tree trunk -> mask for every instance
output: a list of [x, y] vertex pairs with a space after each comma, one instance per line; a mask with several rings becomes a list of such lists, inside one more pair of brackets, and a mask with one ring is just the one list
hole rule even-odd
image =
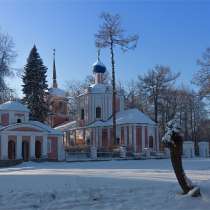
[[182, 150], [182, 145], [183, 141], [181, 136], [175, 136], [173, 139], [174, 143], [175, 144], [170, 147], [171, 159], [172, 165], [174, 169], [175, 174], [180, 185], [182, 189], [184, 194], [187, 194], [193, 187], [194, 186], [189, 186], [186, 179], [187, 178], [184, 171], [182, 164], [182, 156], [181, 158]]
[[158, 119], [158, 101], [157, 96], [155, 96], [154, 101], [155, 117], [155, 121], [157, 124], [158, 121], [157, 117]]
[[111, 43], [110, 48], [111, 56], [112, 72], [112, 109], [113, 125], [113, 137], [112, 135], [113, 144], [114, 144], [118, 143], [116, 141], [116, 93], [115, 76], [115, 62], [114, 57], [113, 42], [111, 38]]

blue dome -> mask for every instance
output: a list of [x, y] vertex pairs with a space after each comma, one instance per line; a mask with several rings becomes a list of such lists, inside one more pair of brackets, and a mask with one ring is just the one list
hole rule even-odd
[[98, 61], [97, 62], [93, 64], [93, 72], [96, 73], [105, 73], [106, 69], [105, 65], [101, 62], [99, 61]]

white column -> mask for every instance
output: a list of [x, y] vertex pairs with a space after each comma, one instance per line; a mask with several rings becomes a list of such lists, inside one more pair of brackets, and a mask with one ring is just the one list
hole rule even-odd
[[35, 159], [35, 136], [32, 135], [30, 141], [30, 158], [31, 160]]
[[129, 145], [132, 145], [132, 127], [133, 126], [129, 125]]
[[44, 135], [43, 138], [42, 151], [42, 157], [43, 159], [47, 159], [48, 155], [47, 157], [48, 150], [47, 152], [48, 146], [48, 142], [47, 135]]
[[95, 130], [95, 134], [96, 146], [99, 147], [100, 147], [99, 140], [99, 134], [98, 127], [96, 127]]
[[100, 127], [98, 127], [98, 140], [101, 148], [102, 144], [102, 128]]
[[17, 137], [16, 150], [16, 159], [18, 159], [18, 160], [22, 159], [22, 136], [18, 135]]
[[136, 151], [136, 125], [134, 125], [133, 128], [133, 146], [135, 153]]
[[4, 134], [2, 134], [1, 137], [1, 159], [3, 160], [7, 160], [8, 158], [8, 136]]
[[124, 145], [128, 146], [127, 145], [127, 126], [123, 126], [124, 134]]
[[64, 161], [65, 159], [65, 152], [63, 142], [63, 136], [59, 136], [57, 142], [57, 144], [58, 158], [59, 161]]
[[145, 135], [145, 127], [143, 126], [141, 126], [142, 134], [141, 133], [142, 145], [142, 150], [143, 152], [145, 147], [146, 149], [146, 144], [145, 140], [146, 142]]
[[156, 147], [158, 153], [159, 151], [159, 136], [158, 127], [155, 128], [156, 132]]

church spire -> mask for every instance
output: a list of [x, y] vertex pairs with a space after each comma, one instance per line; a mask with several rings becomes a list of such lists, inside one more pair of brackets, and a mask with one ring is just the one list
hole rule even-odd
[[98, 49], [97, 52], [97, 59], [100, 63], [100, 49]]
[[56, 72], [55, 59], [55, 49], [53, 49], [53, 88], [57, 88], [58, 85], [57, 84]]

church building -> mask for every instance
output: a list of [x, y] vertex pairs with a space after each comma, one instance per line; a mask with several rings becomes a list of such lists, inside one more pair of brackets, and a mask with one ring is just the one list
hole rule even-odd
[[129, 151], [135, 154], [139, 154], [143, 152], [145, 147], [155, 152], [159, 150], [159, 146], [158, 129], [157, 124], [146, 115], [137, 109], [129, 109], [125, 110], [123, 92], [117, 92], [116, 99], [116, 108], [117, 112], [116, 116], [117, 130], [116, 128], [117, 138], [117, 142], [113, 142], [112, 137], [112, 86], [103, 82], [104, 73], [106, 72], [106, 68], [99, 58], [98, 61], [93, 66], [93, 73], [95, 77], [95, 83], [89, 86], [77, 99], [77, 117], [75, 121], [68, 122], [56, 127], [56, 129], [65, 132], [65, 137], [64, 141], [67, 149], [70, 148], [80, 146], [92, 146], [96, 147], [98, 151], [110, 151], [117, 146], [125, 146], [127, 151]]
[[52, 160], [56, 161], [65, 159], [64, 158], [63, 133], [50, 127], [47, 125], [40, 122], [36, 121], [29, 120], [29, 109], [18, 101], [9, 101], [0, 105], [0, 160], [21, 160], [25, 161], [34, 160]]

